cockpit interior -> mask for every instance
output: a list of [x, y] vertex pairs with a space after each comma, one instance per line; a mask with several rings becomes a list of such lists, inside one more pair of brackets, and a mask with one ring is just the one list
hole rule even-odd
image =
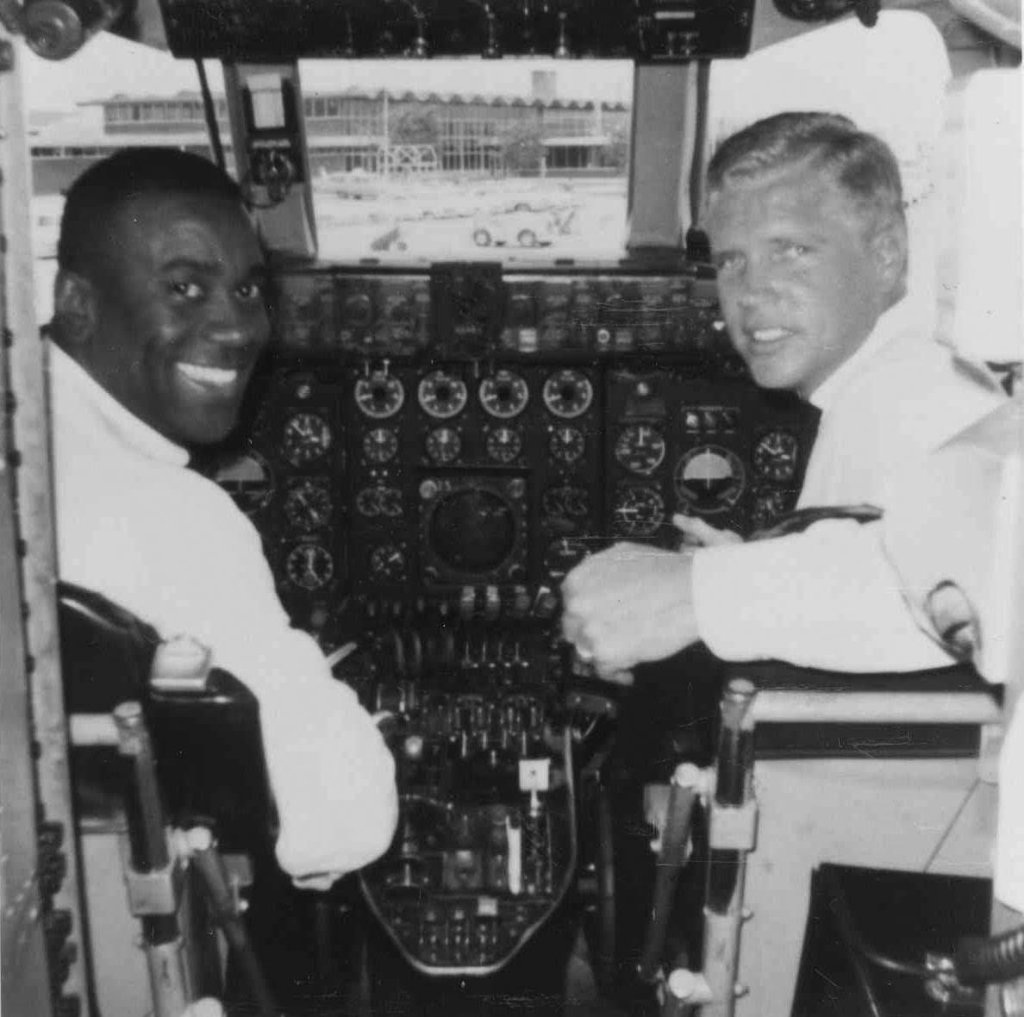
[[[604, 1017], [973, 1017], [1024, 1014], [1024, 919], [993, 899], [993, 856], [1010, 788], [999, 760], [1024, 662], [1020, 505], [1021, 185], [1020, 8], [1007, 0], [261, 0], [3, 0], [0, 5], [0, 198], [4, 463], [0, 496], [0, 705], [2, 709], [3, 1007], [11, 1017], [205, 1017], [210, 1014]], [[706, 223], [708, 159], [727, 136], [764, 116], [807, 109], [841, 113], [888, 143], [899, 165], [910, 252], [906, 300], [940, 340], [1006, 391], [1003, 417], [958, 439], [924, 513], [885, 514], [901, 575], [973, 569], [975, 537], [1001, 565], [985, 575], [984, 666], [975, 643], [932, 672], [830, 670], [779, 660], [721, 661], [703, 644], [633, 669], [630, 686], [605, 681], [564, 636], [562, 582], [584, 560], [622, 541], [683, 553], [680, 513], [751, 541], [784, 538], [820, 518], [799, 502], [822, 411], [795, 393], [760, 387], [729, 338]], [[400, 815], [381, 857], [325, 889], [296, 889], [274, 862], [274, 815], [253, 699], [244, 683], [128, 610], [63, 580], [56, 554], [45, 354], [64, 194], [79, 174], [120, 147], [162, 145], [203, 154], [239, 182], [267, 257], [271, 341], [250, 382], [237, 426], [218, 444], [194, 449], [190, 467], [220, 487], [256, 529], [282, 607], [375, 719], [394, 761]], [[927, 485], [907, 475], [908, 499]]]

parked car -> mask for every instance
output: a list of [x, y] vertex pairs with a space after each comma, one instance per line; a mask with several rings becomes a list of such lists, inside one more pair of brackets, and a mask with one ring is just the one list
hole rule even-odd
[[514, 245], [527, 248], [550, 245], [559, 232], [557, 221], [551, 212], [512, 212], [504, 214], [496, 214], [480, 217], [474, 220], [472, 238], [475, 244], [480, 247]]

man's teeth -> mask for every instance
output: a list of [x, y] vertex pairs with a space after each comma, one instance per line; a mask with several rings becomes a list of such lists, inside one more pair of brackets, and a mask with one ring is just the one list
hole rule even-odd
[[757, 342], [769, 342], [784, 338], [789, 334], [788, 330], [781, 328], [767, 328], [763, 329], [757, 329], [752, 332], [753, 339]]
[[237, 369], [220, 368], [211, 366], [187, 363], [178, 363], [177, 367], [179, 371], [192, 381], [206, 385], [226, 386], [234, 383], [238, 377]]

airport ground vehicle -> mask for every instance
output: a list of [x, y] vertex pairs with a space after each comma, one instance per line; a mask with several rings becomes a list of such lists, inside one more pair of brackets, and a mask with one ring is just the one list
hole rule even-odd
[[[192, 0], [136, 8], [118, 29], [136, 39], [163, 35], [178, 55], [227, 59], [225, 121], [271, 247], [291, 256], [280, 268], [279, 350], [254, 420], [216, 474], [260, 529], [287, 608], [331, 650], [356, 633], [367, 649], [346, 674], [376, 703], [404, 716], [400, 741], [412, 784], [423, 736], [486, 741], [480, 760], [466, 752], [447, 775], [465, 792], [410, 805], [397, 851], [364, 877], [364, 900], [319, 900], [313, 948], [325, 983], [345, 983], [329, 1005], [351, 1006], [352, 969], [339, 955], [361, 937], [395, 980], [434, 986], [441, 1006], [467, 982], [514, 994], [508, 982], [487, 983], [568, 900], [597, 909], [590, 925], [590, 1013], [622, 1001], [621, 987], [604, 996], [593, 986], [618, 977], [610, 902], [629, 908], [609, 890], [609, 801], [601, 793], [600, 743], [618, 703], [575, 673], [556, 637], [556, 584], [587, 549], [614, 538], [667, 541], [666, 516], [680, 504], [749, 532], [791, 508], [814, 428], [798, 405], [764, 401], [744, 376], [717, 325], [714, 273], [689, 231], [701, 193], [688, 168], [735, 122], [817, 95], [887, 129], [901, 154], [922, 242], [945, 210], [931, 163], [943, 139], [965, 140], [942, 116], [947, 76], [963, 87], [977, 70], [1019, 62], [1019, 48], [975, 30], [940, 4], [882, 13], [875, 28], [871, 9], [760, 2], [715, 10], [682, 4], [643, 14], [642, 33], [623, 9], [528, 11], [530, 39], [515, 10], [488, 6], [483, 20], [457, 6], [410, 10], [385, 27], [369, 7], [308, 4], [330, 31], [312, 32], [289, 3], [233, 8]], [[542, 49], [634, 60], [630, 175], [618, 185], [595, 174], [576, 184], [588, 201], [576, 236], [485, 262], [468, 233], [467, 165], [487, 165], [484, 145], [463, 146], [452, 179], [387, 178], [385, 205], [427, 187], [437, 249], [370, 252], [355, 238], [380, 235], [364, 196], [338, 213], [339, 231], [354, 251], [338, 255], [311, 193], [313, 155], [330, 158], [312, 128], [336, 99], [299, 57], [384, 53], [392, 70], [420, 48], [423, 20], [437, 17], [434, 48], [486, 73], [500, 40], [508, 61]], [[7, 327], [11, 334], [8, 483], [17, 475], [20, 512], [4, 501], [4, 694], [4, 742], [22, 790], [5, 791], [4, 853], [28, 862], [5, 871], [4, 992], [15, 1012], [46, 1014], [51, 976], [31, 982], [44, 963], [36, 874], [35, 796], [72, 842], [54, 638], [45, 433], [26, 240], [27, 152], [18, 89], [3, 88]], [[835, 758], [822, 767], [838, 789], [817, 798], [799, 782], [817, 772], [786, 760], [761, 764], [762, 834], [749, 885], [759, 917], [749, 926], [740, 974], [752, 991], [735, 1004], [738, 1013], [783, 1014], [796, 991], [793, 952], [771, 953], [771, 943], [802, 936], [809, 864], [853, 857], [888, 869], [921, 869], [942, 856], [947, 872], [987, 874], [981, 836], [961, 842], [934, 834], [933, 819], [976, 807], [972, 732], [966, 742], [914, 763], [890, 759], [873, 743], [871, 768], [855, 772], [876, 825], [865, 833]], [[69, 939], [51, 934], [68, 974], [60, 995], [89, 1008], [89, 978], [112, 1014], [129, 1005], [128, 969], [143, 965], [92, 906], [97, 966], [86, 967], [74, 857], [67, 852], [56, 910], [76, 917]], [[480, 841], [496, 824], [509, 842], [513, 814], [532, 826], [531, 891], [515, 893]], [[1012, 367], [1012, 348], [995, 329], [964, 331], [980, 356]], [[557, 134], [532, 140], [581, 164], [587, 149], [615, 147], [596, 131], [583, 146]], [[914, 261], [923, 300], [937, 298], [927, 256]], [[794, 799], [807, 805], [799, 845], [786, 834]], [[498, 749], [520, 762], [547, 761], [513, 781]], [[31, 696], [36, 727], [8, 738]], [[441, 829], [452, 839], [441, 860], [426, 847]], [[636, 940], [636, 925], [617, 929], [620, 955]], [[5, 83], [14, 82], [24, 45], [15, 41]], [[873, 97], [859, 74], [873, 53]], [[523, 808], [531, 792], [547, 797], [545, 810]], [[45, 855], [60, 869], [52, 825]], [[96, 862], [85, 837], [84, 879]], [[469, 993], [458, 1006], [495, 1005]], [[638, 991], [625, 1006], [651, 1006]], [[769, 98], [764, 76], [782, 82]]]
[[560, 232], [568, 232], [568, 228], [561, 230], [558, 224], [559, 220], [551, 213], [533, 213], [523, 210], [478, 219], [474, 222], [473, 233], [474, 243], [481, 247], [510, 245], [515, 244], [522, 247], [550, 246], [553, 236]]

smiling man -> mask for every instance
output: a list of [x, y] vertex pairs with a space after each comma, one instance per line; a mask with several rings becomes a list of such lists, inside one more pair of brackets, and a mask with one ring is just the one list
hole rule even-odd
[[264, 258], [236, 185], [209, 161], [170, 149], [125, 149], [84, 172], [67, 194], [59, 246], [51, 363], [59, 569], [63, 579], [98, 592], [152, 624], [165, 638], [187, 633], [211, 649], [213, 665], [235, 674], [260, 701], [263, 741], [279, 822], [276, 854], [284, 872], [320, 887], [376, 858], [390, 842], [397, 815], [393, 761], [375, 725], [348, 687], [334, 679], [313, 638], [292, 628], [278, 599], [257, 531], [220, 488], [188, 468], [188, 446], [217, 442], [233, 428], [252, 369], [271, 336], [264, 293]]
[[[898, 166], [887, 146], [840, 115], [788, 112], [756, 123], [724, 141], [709, 164], [706, 227], [717, 267], [720, 304], [731, 340], [759, 386], [794, 391], [821, 410], [820, 426], [799, 500], [799, 507], [869, 504], [884, 510], [890, 484], [952, 436], [998, 406], [1003, 394], [982, 369], [962, 364], [913, 321], [905, 296], [907, 264], [907, 234]], [[947, 665], [952, 659], [916, 627], [898, 592], [898, 583], [881, 550], [878, 527], [847, 520], [821, 521], [804, 532], [744, 545], [700, 521], [678, 520], [690, 537], [708, 546], [684, 555], [633, 544], [619, 544], [582, 562], [563, 582], [565, 637], [607, 677], [625, 674], [639, 662], [660, 660], [700, 640], [724, 660], [782, 659], [801, 665], [853, 671], [907, 671]]]

